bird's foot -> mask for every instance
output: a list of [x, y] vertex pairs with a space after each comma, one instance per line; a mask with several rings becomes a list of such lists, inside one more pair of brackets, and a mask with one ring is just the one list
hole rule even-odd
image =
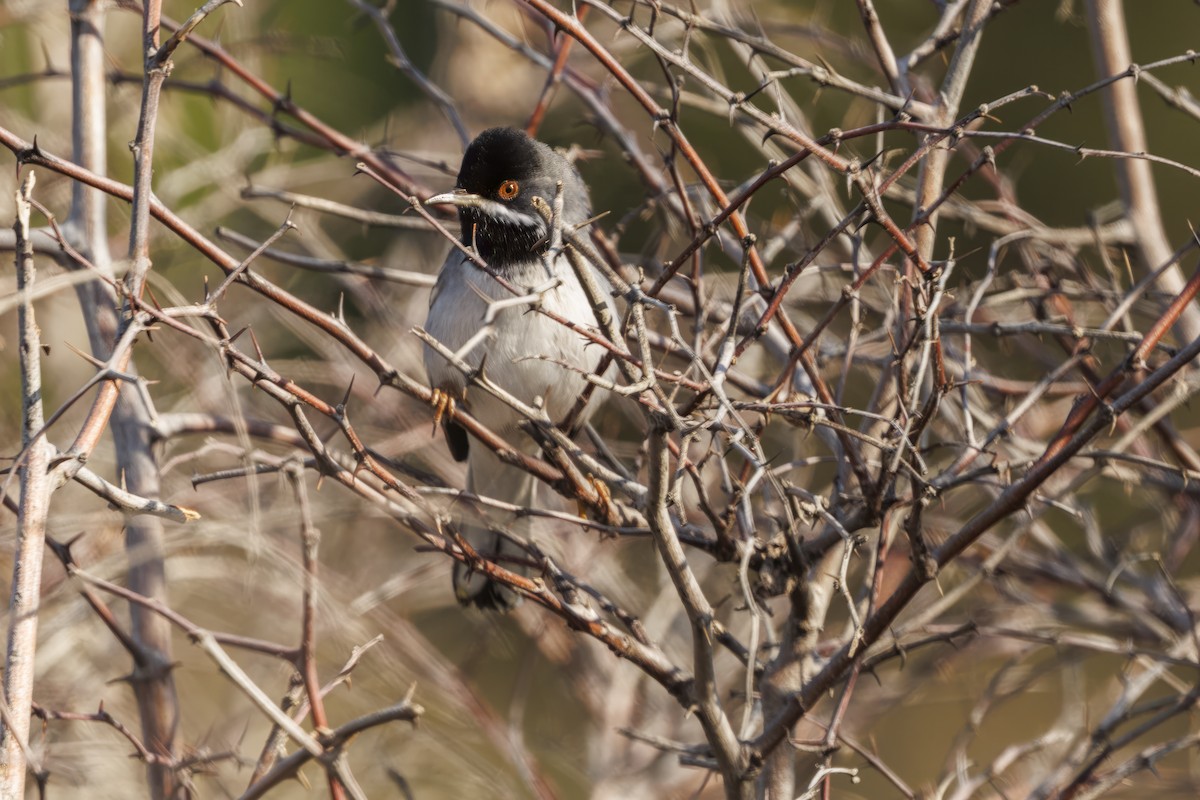
[[599, 497], [600, 502], [606, 506], [610, 504], [612, 499], [611, 491], [608, 486], [604, 481], [589, 473], [587, 479], [596, 492]]
[[[595, 508], [602, 509], [610, 509], [612, 497], [611, 491], [605, 482], [593, 475], [589, 473], [586, 478], [587, 483], [591, 486], [596, 493], [598, 499], [592, 504]], [[587, 518], [586, 507], [582, 500], [577, 501], [578, 514], [580, 518]], [[612, 517], [611, 513], [605, 512], [604, 517]]]
[[454, 398], [451, 394], [440, 389], [434, 388], [432, 394], [430, 401], [435, 410], [435, 416], [433, 422], [433, 433], [435, 433], [443, 418], [449, 419], [453, 419], [456, 404]]

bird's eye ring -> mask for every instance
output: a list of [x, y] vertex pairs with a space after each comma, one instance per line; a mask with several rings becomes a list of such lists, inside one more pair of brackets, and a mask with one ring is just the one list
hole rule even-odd
[[498, 194], [501, 199], [510, 200], [516, 197], [519, 192], [519, 185], [517, 181], [513, 180], [505, 180], [500, 186], [498, 190]]

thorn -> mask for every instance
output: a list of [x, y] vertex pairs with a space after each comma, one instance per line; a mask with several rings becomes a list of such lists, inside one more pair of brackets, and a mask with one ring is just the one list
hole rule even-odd
[[127, 674], [113, 678], [106, 681], [106, 685], [110, 685], [120, 683], [125, 683], [132, 684], [136, 678], [132, 672]]
[[266, 364], [265, 354], [264, 354], [255, 334], [251, 327], [249, 331], [253, 345], [255, 349], [258, 359], [261, 363]]
[[73, 345], [69, 342], [65, 342], [66, 347], [79, 356], [97, 368], [102, 369], [106, 367], [106, 364], [90, 354], [83, 351]]
[[146, 291], [149, 295], [151, 301], [156, 309], [161, 312], [163, 311], [162, 307], [160, 303], [157, 299], [151, 287], [148, 282], [146, 285]]
[[70, 548], [71, 542], [63, 543], [58, 541], [52, 537], [47, 536], [45, 540], [46, 544], [64, 567], [69, 572], [74, 562], [70, 553]]

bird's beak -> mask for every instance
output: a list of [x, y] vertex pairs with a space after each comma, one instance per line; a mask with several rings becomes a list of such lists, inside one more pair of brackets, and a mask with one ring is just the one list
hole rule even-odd
[[478, 207], [484, 199], [478, 195], [472, 194], [463, 189], [456, 189], [452, 191], [432, 196], [424, 201], [423, 205], [427, 206], [444, 204], [460, 207]]

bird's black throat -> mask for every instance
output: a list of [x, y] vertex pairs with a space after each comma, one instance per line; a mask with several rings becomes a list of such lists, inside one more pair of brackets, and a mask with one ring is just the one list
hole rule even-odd
[[499, 270], [536, 260], [546, 249], [547, 239], [545, 226], [538, 217], [530, 217], [532, 224], [526, 225], [507, 219], [499, 219], [476, 208], [464, 208], [459, 210], [463, 244], [474, 249], [489, 266]]

